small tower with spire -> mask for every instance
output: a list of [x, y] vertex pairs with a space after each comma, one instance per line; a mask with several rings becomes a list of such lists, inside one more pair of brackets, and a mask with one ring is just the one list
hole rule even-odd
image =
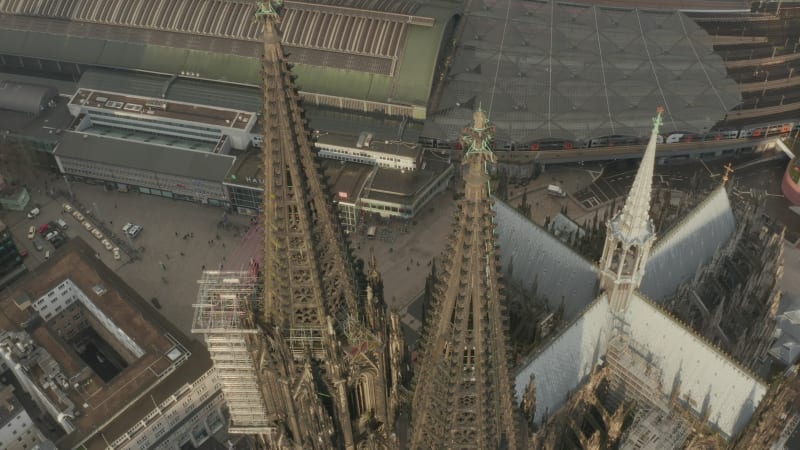
[[649, 215], [651, 200], [652, 182], [655, 160], [657, 138], [662, 121], [663, 108], [659, 106], [657, 115], [653, 120], [653, 128], [637, 174], [623, 208], [607, 224], [606, 240], [600, 263], [600, 285], [607, 295], [613, 312], [620, 313], [627, 309], [631, 293], [638, 288], [645, 273], [645, 268], [651, 247], [655, 238], [654, 226]]
[[462, 139], [465, 145], [463, 178], [465, 183], [464, 198], [458, 202], [459, 213], [450, 236], [447, 253], [441, 258], [445, 263], [433, 294], [432, 310], [427, 320], [421, 351], [421, 360], [417, 369], [412, 409], [412, 432], [408, 443], [410, 449], [514, 449], [523, 447], [520, 437], [524, 435], [514, 399], [508, 341], [505, 299], [502, 290], [496, 247], [487, 162], [495, 160], [490, 146], [494, 128], [489, 123], [484, 112], [479, 109], [473, 115], [473, 125], [465, 129]]

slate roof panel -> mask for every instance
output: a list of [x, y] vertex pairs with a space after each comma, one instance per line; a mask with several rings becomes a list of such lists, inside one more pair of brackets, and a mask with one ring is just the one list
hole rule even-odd
[[680, 284], [692, 278], [699, 267], [710, 260], [718, 249], [728, 241], [734, 232], [736, 224], [726, 190], [721, 186], [716, 189], [678, 224], [657, 241], [652, 250], [646, 266], [646, 271], [640, 287], [641, 291], [649, 297], [657, 301], [662, 301], [673, 295]]
[[495, 200], [495, 207], [499, 250], [503, 269], [512, 281], [517, 283], [527, 290], [532, 290], [535, 281], [537, 288], [536, 294], [546, 297], [553, 308], [558, 307], [563, 299], [565, 320], [573, 319], [595, 298], [598, 282], [598, 276], [596, 267], [552, 235], [524, 217], [511, 207], [499, 200]]

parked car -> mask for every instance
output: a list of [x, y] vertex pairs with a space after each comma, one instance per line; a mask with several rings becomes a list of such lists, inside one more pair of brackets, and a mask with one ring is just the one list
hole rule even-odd
[[59, 218], [55, 222], [59, 229], [64, 230], [68, 229], [68, 225], [64, 220]]
[[84, 216], [78, 210], [74, 210], [72, 214], [74, 218], [75, 218], [79, 221], [83, 221], [84, 220]]
[[143, 226], [139, 225], [134, 225], [128, 230], [128, 234], [133, 238], [136, 238], [140, 233], [143, 229]]
[[38, 233], [42, 235], [46, 234], [49, 230], [50, 228], [49, 224], [45, 223], [45, 224], [40, 225], [38, 229]]
[[101, 241], [104, 239], [104, 235], [102, 233], [99, 229], [95, 228], [91, 233], [95, 238]]
[[64, 211], [68, 213], [70, 213], [72, 212], [74, 208], [69, 204], [68, 203], [64, 203], [62, 206]]
[[40, 214], [40, 209], [38, 208], [34, 208], [27, 214], [27, 218], [32, 219], [36, 217]]
[[111, 251], [113, 247], [113, 244], [107, 239], [103, 239], [101, 242], [104, 247], [108, 250]]
[[112, 251], [114, 259], [116, 260], [120, 260], [121, 259], [121, 255], [120, 250], [118, 247], [114, 247]]
[[19, 252], [20, 257], [25, 258], [25, 257], [29, 256], [29, 251], [24, 249]]
[[59, 234], [58, 231], [54, 231], [56, 230], [48, 232], [45, 236], [46, 241], [50, 241]]
[[27, 236], [30, 240], [34, 239], [36, 233], [36, 229], [34, 226], [30, 226], [28, 232]]
[[91, 232], [94, 228], [92, 224], [88, 221], [85, 221], [81, 223], [86, 230]]
[[58, 234], [49, 242], [56, 248], [58, 248], [66, 242], [66, 239], [63, 234]]
[[50, 252], [48, 249], [45, 253], [45, 260], [49, 260], [50, 256]]
[[43, 249], [43, 248], [38, 242], [34, 241], [34, 248], [38, 251], [42, 251]]

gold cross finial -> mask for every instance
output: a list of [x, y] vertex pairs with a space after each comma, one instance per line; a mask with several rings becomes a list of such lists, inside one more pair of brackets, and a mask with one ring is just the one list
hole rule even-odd
[[730, 179], [730, 174], [734, 172], [733, 166], [732, 166], [730, 162], [729, 162], [724, 166], [725, 172], [725, 174], [724, 174], [722, 179], [723, 185]]

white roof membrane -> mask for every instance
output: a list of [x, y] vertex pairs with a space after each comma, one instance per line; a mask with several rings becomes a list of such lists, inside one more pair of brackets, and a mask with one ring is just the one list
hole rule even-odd
[[699, 267], [710, 260], [718, 249], [731, 237], [735, 229], [735, 220], [725, 188], [721, 186], [716, 189], [684, 219], [655, 244], [647, 263], [645, 274], [639, 290], [656, 301], [662, 301], [673, 295], [680, 284], [693, 277]]
[[533, 359], [517, 373], [515, 381], [516, 400], [521, 401], [528, 385], [531, 374], [535, 374], [536, 407], [534, 419], [537, 424], [541, 423], [542, 419], [553, 415], [566, 401], [569, 395], [583, 383], [601, 357], [605, 355], [608, 339], [608, 302], [602, 297], [596, 301], [566, 329], [538, 353], [534, 355]]
[[679, 397], [700, 416], [706, 406], [710, 408], [709, 424], [717, 429], [727, 438], [734, 436], [746, 425], [766, 392], [767, 386], [742, 368], [728, 356], [711, 346], [686, 327], [667, 315], [654, 304], [635, 293], [625, 314], [630, 337], [644, 349], [652, 352], [656, 365], [662, 369], [662, 390], [665, 395], [670, 395], [674, 386], [680, 385]]
[[546, 297], [553, 308], [558, 307], [564, 300], [564, 320], [573, 320], [591, 302], [597, 293], [598, 276], [596, 267], [558, 239], [517, 212], [514, 208], [495, 198], [495, 206], [497, 229], [497, 243], [500, 248], [501, 262], [504, 271], [511, 280], [530, 292], [536, 284], [536, 295]]

